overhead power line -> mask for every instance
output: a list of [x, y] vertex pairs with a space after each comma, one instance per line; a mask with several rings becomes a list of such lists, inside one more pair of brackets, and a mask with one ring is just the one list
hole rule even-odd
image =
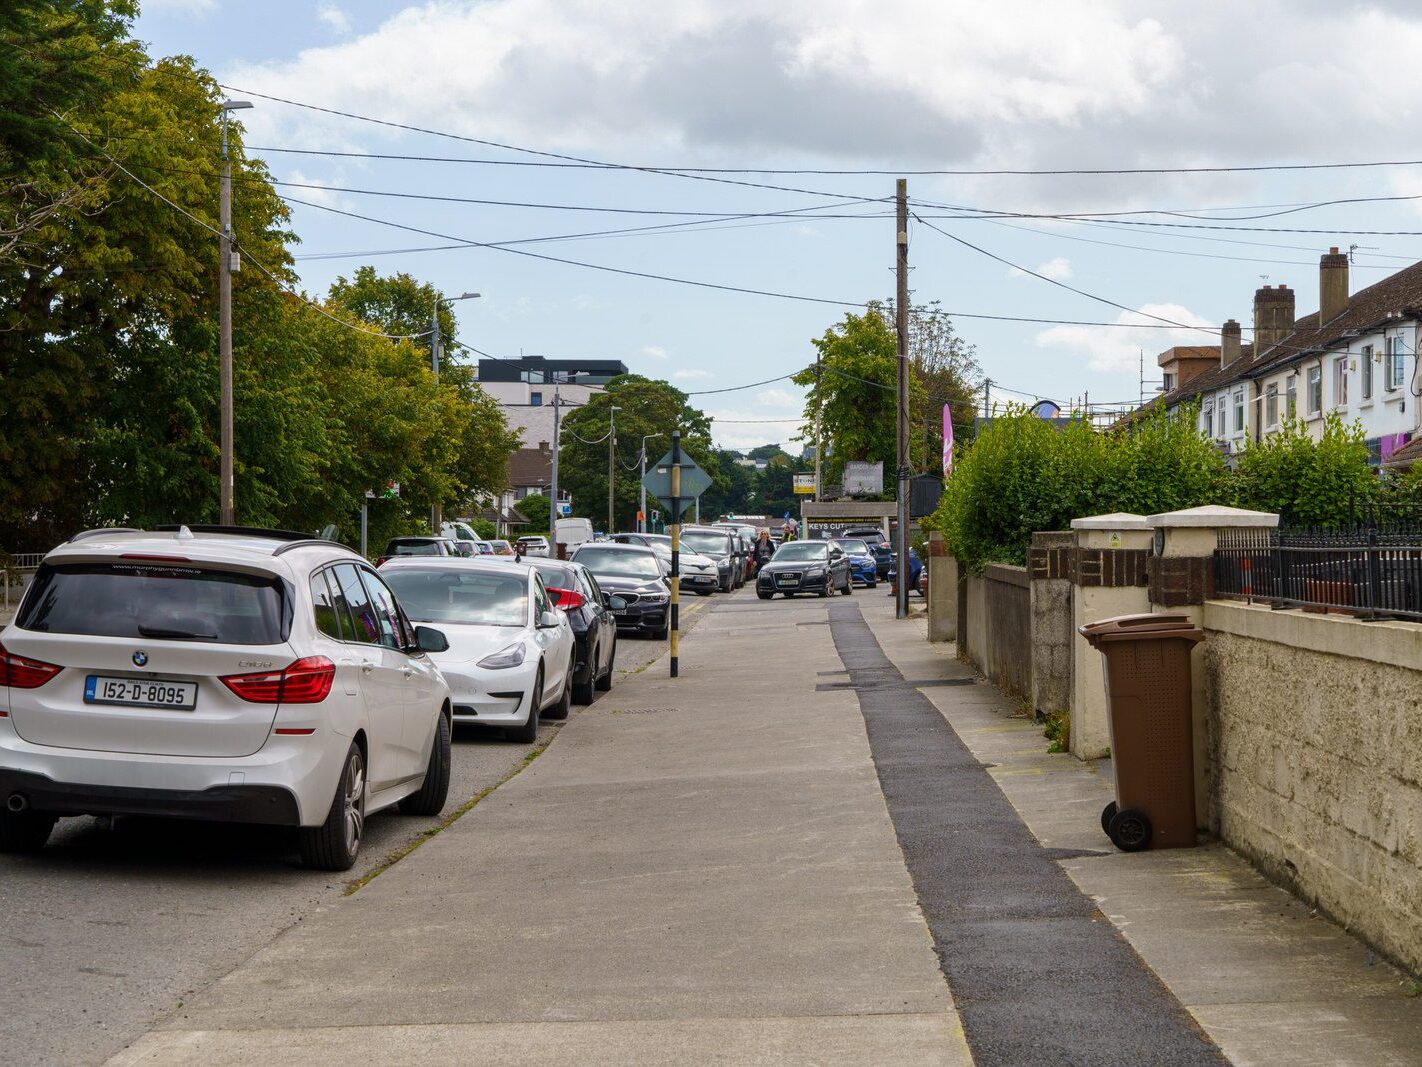
[[[429, 335], [430, 331], [408, 334], [390, 334], [355, 325], [328, 311], [295, 290], [283, 279], [249, 254], [244, 252], [244, 259], [279, 288], [321, 315], [352, 331], [391, 340], [410, 340]], [[140, 178], [119, 161], [111, 156], [69, 123], [56, 111], [49, 109], [52, 115], [122, 173], [149, 193], [207, 232], [219, 238], [223, 237], [222, 232], [172, 200]]]

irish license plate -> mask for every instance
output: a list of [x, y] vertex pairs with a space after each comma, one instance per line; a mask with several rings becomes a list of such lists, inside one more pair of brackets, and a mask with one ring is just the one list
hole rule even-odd
[[85, 703], [126, 706], [163, 708], [177, 710], [193, 710], [196, 704], [197, 688], [196, 683], [160, 679], [87, 676], [84, 697]]
[[626, 616], [629, 614], [628, 610], [624, 608], [625, 609], [615, 609], [611, 612], [616, 617], [621, 617]]

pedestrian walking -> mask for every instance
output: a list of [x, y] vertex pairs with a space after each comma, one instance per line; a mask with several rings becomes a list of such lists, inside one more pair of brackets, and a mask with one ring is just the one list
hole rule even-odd
[[758, 534], [754, 556], [757, 570], [769, 562], [775, 551], [768, 529], [761, 529]]

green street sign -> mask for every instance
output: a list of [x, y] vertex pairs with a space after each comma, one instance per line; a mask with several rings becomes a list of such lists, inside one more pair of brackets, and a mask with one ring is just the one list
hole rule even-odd
[[[683, 453], [680, 468], [680, 488], [679, 501], [683, 511], [692, 506], [695, 501], [712, 483], [711, 477], [687, 455]], [[671, 490], [672, 454], [669, 450], [666, 455], [648, 470], [641, 483], [649, 493], [659, 499], [669, 512], [673, 511]], [[669, 516], [669, 521], [675, 521], [679, 516]]]

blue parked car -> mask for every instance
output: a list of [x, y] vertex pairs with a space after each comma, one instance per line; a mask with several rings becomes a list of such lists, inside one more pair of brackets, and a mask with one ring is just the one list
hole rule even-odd
[[[923, 570], [923, 564], [915, 549], [909, 548], [909, 584], [908, 589], [910, 593], [917, 591], [924, 596], [920, 581]], [[897, 578], [897, 566], [889, 570], [889, 579], [892, 583]]]
[[849, 557], [851, 581], [871, 589], [876, 588], [878, 578], [876, 560], [867, 543], [861, 539], [847, 538], [831, 540]]

